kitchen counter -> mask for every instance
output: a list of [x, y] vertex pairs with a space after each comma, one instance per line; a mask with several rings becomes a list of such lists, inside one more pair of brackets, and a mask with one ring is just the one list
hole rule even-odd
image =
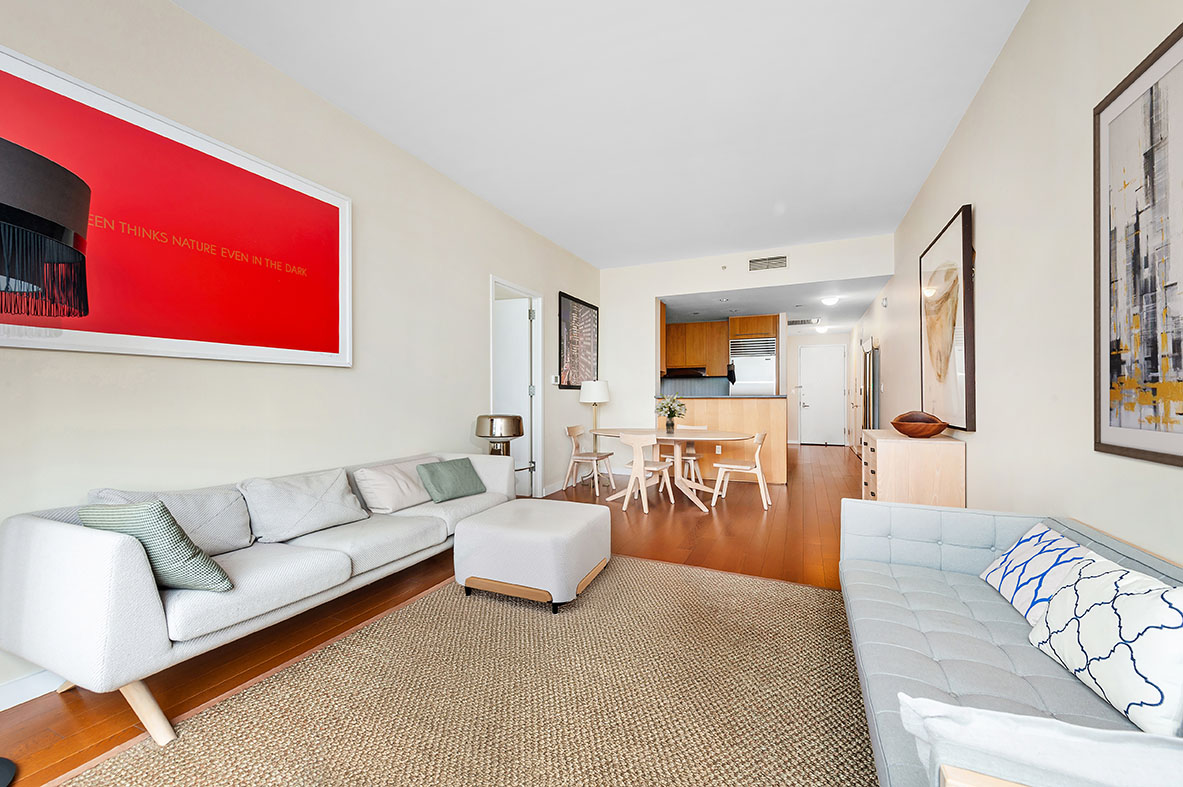
[[[687, 413], [678, 423], [706, 426], [711, 429], [749, 434], [766, 433], [767, 437], [762, 449], [762, 461], [767, 482], [775, 484], [784, 484], [787, 480], [787, 405], [785, 396], [761, 395], [751, 396], [683, 397]], [[707, 441], [698, 446], [699, 461], [704, 478], [715, 478], [714, 466], [715, 462], [751, 462], [752, 446], [750, 441], [714, 443]], [[655, 416], [655, 429], [664, 429], [664, 417]], [[743, 481], [744, 476], [736, 476], [736, 483]]]
[[[708, 396], [686, 395], [679, 395], [679, 398], [684, 400], [695, 399], [717, 399], [721, 400], [760, 399], [786, 399], [786, 395], [749, 395], [727, 396]], [[654, 399], [660, 399], [665, 397], [659, 395], [655, 395]]]

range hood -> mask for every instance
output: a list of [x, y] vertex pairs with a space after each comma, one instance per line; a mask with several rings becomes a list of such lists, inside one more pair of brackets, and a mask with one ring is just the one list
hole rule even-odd
[[706, 367], [669, 367], [663, 377], [670, 378], [681, 378], [706, 377]]

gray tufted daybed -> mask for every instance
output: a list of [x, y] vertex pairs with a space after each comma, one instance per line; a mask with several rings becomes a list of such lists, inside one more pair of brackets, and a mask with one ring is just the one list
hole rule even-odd
[[977, 575], [1030, 528], [1040, 522], [1109, 559], [1173, 585], [1183, 585], [1183, 569], [1078, 522], [1038, 516], [845, 499], [842, 503], [840, 576], [879, 781], [885, 787], [917, 787], [930, 784], [912, 736], [902, 727], [898, 692], [948, 703], [1032, 716], [1051, 717], [1077, 725], [1114, 729], [1136, 729], [1133, 724], [1075, 677], [1028, 641], [1029, 624], [1011, 604]]

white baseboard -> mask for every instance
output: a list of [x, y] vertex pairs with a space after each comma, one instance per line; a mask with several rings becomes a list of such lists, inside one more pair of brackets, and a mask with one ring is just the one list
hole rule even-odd
[[0, 710], [4, 710], [15, 706], [34, 698], [53, 691], [64, 682], [64, 679], [46, 670], [41, 670], [0, 684]]
[[554, 484], [543, 486], [543, 496], [545, 497], [563, 490], [563, 482], [555, 482]]

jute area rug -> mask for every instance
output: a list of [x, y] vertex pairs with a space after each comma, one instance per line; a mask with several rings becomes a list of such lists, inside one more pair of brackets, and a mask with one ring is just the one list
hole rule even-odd
[[163, 750], [147, 741], [134, 746], [70, 781], [74, 785], [622, 785], [873, 785], [875, 777], [853, 656], [840, 595], [835, 591], [672, 564], [616, 557], [578, 600], [552, 615], [548, 606], [445, 585], [178, 725], [180, 739]]

